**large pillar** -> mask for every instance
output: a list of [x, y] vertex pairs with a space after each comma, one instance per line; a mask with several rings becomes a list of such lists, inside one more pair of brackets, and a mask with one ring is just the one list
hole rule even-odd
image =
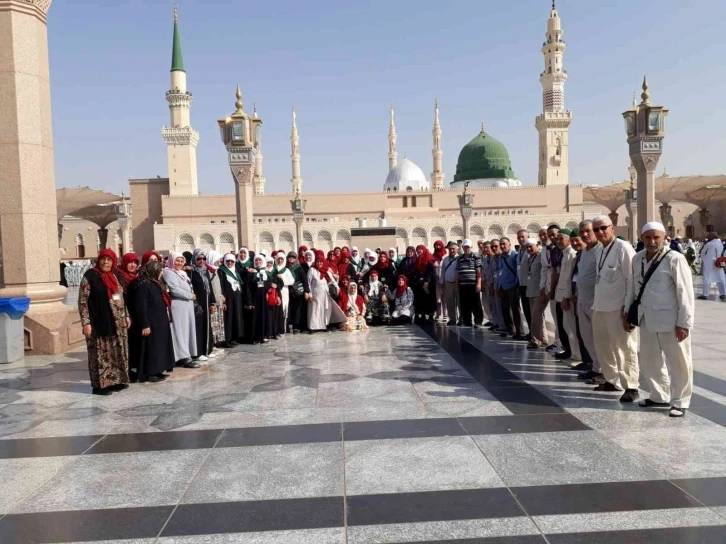
[[253, 205], [253, 179], [255, 171], [254, 163], [237, 166], [233, 171], [235, 184], [235, 188], [237, 219], [237, 227], [238, 239], [240, 247], [254, 248]]
[[618, 213], [613, 211], [614, 212], [609, 213], [608, 216], [611, 220], [612, 223], [614, 227], [617, 227], [618, 223], [619, 214]]
[[0, 246], [7, 259], [0, 256], [0, 297], [29, 296], [32, 302], [25, 324], [36, 352], [57, 353], [68, 347], [68, 335], [60, 333], [70, 308], [62, 304], [67, 289], [59, 285], [58, 221], [56, 211], [52, 125], [46, 16], [52, 0], [0, 0], [0, 123]]
[[108, 239], [108, 235], [109, 231], [106, 227], [102, 227], [97, 230], [99, 242], [99, 250], [107, 248]]

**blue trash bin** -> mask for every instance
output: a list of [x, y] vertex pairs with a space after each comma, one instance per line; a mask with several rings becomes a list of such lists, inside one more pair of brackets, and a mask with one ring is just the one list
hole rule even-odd
[[17, 297], [15, 298], [0, 298], [0, 364], [14, 362], [23, 359], [24, 355], [24, 323], [23, 318], [29, 307], [30, 299], [26, 297]]

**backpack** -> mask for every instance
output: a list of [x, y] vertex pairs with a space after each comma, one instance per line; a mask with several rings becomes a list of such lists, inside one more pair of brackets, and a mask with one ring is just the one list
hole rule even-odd
[[267, 296], [267, 300], [268, 306], [273, 307], [277, 306], [280, 302], [280, 298], [277, 290], [274, 286], [268, 289]]

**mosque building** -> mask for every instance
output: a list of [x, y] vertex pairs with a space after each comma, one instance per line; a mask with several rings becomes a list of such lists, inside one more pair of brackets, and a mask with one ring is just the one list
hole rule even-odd
[[[571, 227], [600, 207], [583, 201], [583, 186], [569, 184], [568, 151], [571, 112], [565, 109], [564, 84], [568, 77], [563, 65], [564, 43], [561, 20], [554, 5], [550, 12], [542, 52], [545, 66], [541, 74], [543, 109], [534, 122], [539, 135], [538, 184], [525, 185], [516, 177], [505, 145], [486, 132], [484, 126], [460, 151], [453, 180], [447, 184], [442, 166], [443, 148], [438, 102], [434, 103], [432, 137], [432, 169], [429, 176], [409, 158], [398, 159], [395, 113], [391, 105], [388, 135], [388, 171], [381, 189], [346, 195], [347, 209], [340, 209], [340, 193], [305, 193], [301, 167], [301, 143], [295, 111], [291, 121], [291, 182], [289, 194], [267, 194], [257, 110], [250, 115], [244, 113], [241, 90], [237, 91], [236, 113], [232, 114], [232, 139], [249, 139], [254, 172], [246, 209], [253, 208], [250, 244], [255, 251], [276, 249], [293, 250], [298, 244], [290, 200], [296, 192], [306, 201], [301, 243], [326, 250], [351, 243], [352, 230], [362, 227], [395, 227], [395, 244], [399, 250], [422, 243], [431, 246], [435, 240], [462, 240], [464, 233], [458, 198], [464, 189], [474, 196], [472, 216], [469, 221], [469, 236], [475, 240], [514, 234], [523, 227], [532, 233], [552, 222]], [[187, 88], [187, 75], [183, 60], [178, 18], [175, 12], [170, 90], [165, 93], [170, 112], [170, 125], [161, 132], [167, 147], [169, 178], [129, 179], [133, 210], [133, 247], [136, 253], [150, 249], [185, 251], [198, 247], [223, 251], [239, 248], [236, 220], [237, 196], [200, 194], [197, 177], [196, 148], [200, 136], [191, 124], [192, 95]], [[235, 160], [233, 150], [228, 147], [231, 168]]]

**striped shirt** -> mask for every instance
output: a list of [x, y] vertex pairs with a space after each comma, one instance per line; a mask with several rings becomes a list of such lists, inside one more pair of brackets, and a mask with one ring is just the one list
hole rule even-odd
[[459, 285], [475, 285], [477, 277], [476, 271], [481, 269], [482, 266], [480, 258], [474, 253], [467, 254], [462, 254], [457, 261], [458, 281]]

